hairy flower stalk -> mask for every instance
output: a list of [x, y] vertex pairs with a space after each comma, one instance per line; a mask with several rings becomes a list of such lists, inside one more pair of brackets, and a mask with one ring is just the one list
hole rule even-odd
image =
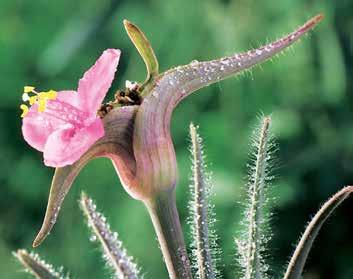
[[29, 253], [25, 250], [17, 250], [19, 251], [13, 253], [20, 263], [25, 267], [28, 272], [38, 279], [67, 279], [70, 277], [62, 275], [60, 271], [56, 271], [53, 267], [53, 266], [47, 263], [38, 256], [40, 255], [33, 253]]
[[139, 278], [139, 271], [136, 264], [133, 262], [131, 257], [127, 255], [126, 250], [122, 246], [122, 242], [118, 238], [118, 234], [111, 231], [109, 225], [106, 221], [105, 217], [100, 213], [96, 211], [96, 206], [92, 200], [83, 193], [82, 193], [80, 201], [81, 208], [86, 216], [88, 222], [88, 226], [91, 230], [93, 234], [92, 239], [98, 239], [103, 249], [105, 259], [109, 267], [110, 267], [114, 270], [115, 278], [122, 279], [135, 279]]
[[190, 187], [192, 195], [192, 199], [189, 205], [191, 229], [193, 240], [193, 257], [195, 264], [196, 276], [200, 279], [208, 279], [217, 278], [219, 274], [217, 267], [217, 257], [219, 253], [219, 249], [216, 242], [217, 238], [213, 227], [214, 221], [214, 215], [213, 206], [209, 199], [212, 185], [211, 184], [209, 174], [206, 173], [206, 166], [203, 153], [202, 140], [197, 131], [197, 127], [190, 123], [191, 152], [193, 165], [192, 168], [193, 175]]
[[238, 252], [240, 255], [240, 263], [242, 268], [243, 278], [247, 279], [256, 278], [265, 278], [267, 277], [266, 273], [268, 268], [264, 260], [263, 254], [265, 250], [265, 244], [269, 237], [266, 233], [266, 224], [268, 217], [265, 212], [265, 208], [267, 200], [266, 193], [266, 183], [268, 180], [269, 164], [271, 148], [271, 144], [270, 125], [271, 121], [270, 117], [263, 117], [260, 130], [254, 132], [255, 162], [250, 171], [250, 179], [247, 191], [247, 208], [244, 221], [245, 229], [243, 239], [236, 241], [238, 248]]
[[[69, 133], [64, 132], [63, 146], [56, 146], [55, 150], [67, 150], [66, 144], [71, 141], [79, 147], [79, 151], [83, 153], [79, 159], [71, 164], [67, 165], [68, 161], [62, 162], [62, 167], [56, 169], [51, 187], [47, 209], [43, 225], [34, 242], [34, 246], [39, 245], [49, 233], [55, 222], [62, 203], [80, 169], [90, 160], [97, 157], [106, 157], [112, 160], [114, 166], [126, 191], [133, 197], [144, 202], [150, 213], [158, 236], [169, 273], [171, 278], [191, 278], [190, 270], [177, 210], [175, 204], [175, 188], [177, 181], [177, 165], [174, 147], [170, 133], [170, 121], [174, 110], [180, 101], [193, 92], [201, 88], [224, 79], [248, 69], [276, 55], [299, 39], [310, 30], [322, 19], [322, 15], [318, 15], [310, 20], [293, 32], [278, 40], [253, 50], [214, 60], [203, 62], [193, 62], [189, 64], [171, 69], [163, 73], [158, 74], [158, 63], [151, 47], [143, 33], [131, 23], [124, 21], [125, 27], [129, 35], [142, 57], [147, 67], [148, 73], [145, 82], [136, 86], [128, 88], [119, 95], [125, 99], [124, 108], [117, 100], [104, 105], [101, 113], [102, 121], [96, 120], [104, 129], [104, 135], [100, 137], [88, 137], [83, 147], [75, 136], [80, 129], [71, 129]], [[87, 92], [98, 94], [100, 98], [92, 98], [97, 105], [110, 85], [110, 79], [102, 83], [97, 89], [95, 81], [100, 75], [100, 71], [93, 71], [93, 76], [89, 75], [78, 91]], [[116, 60], [104, 60], [108, 64], [107, 71], [111, 74], [115, 72]], [[90, 98], [83, 93], [83, 100], [90, 104]], [[88, 115], [94, 116], [96, 111], [90, 109]], [[138, 97], [136, 102], [129, 97]], [[91, 147], [83, 154], [87, 146]], [[95, 106], [85, 106], [89, 108], [95, 108]]]

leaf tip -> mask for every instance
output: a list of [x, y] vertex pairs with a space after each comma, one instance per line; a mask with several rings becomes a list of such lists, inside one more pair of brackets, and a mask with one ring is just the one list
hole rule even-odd
[[80, 201], [86, 201], [88, 198], [87, 194], [83, 191], [82, 190], [80, 197]]
[[324, 15], [321, 13], [311, 18], [306, 22], [302, 28], [304, 30], [308, 30], [313, 28], [314, 27], [320, 22], [324, 19]]
[[312, 18], [312, 20], [315, 24], [320, 22], [320, 21], [324, 19], [324, 17], [325, 17], [323, 13], [321, 13], [317, 15]]
[[27, 255], [27, 254], [26, 250], [22, 249], [18, 249], [17, 251], [12, 252], [12, 253], [15, 257], [19, 259], [26, 255]]
[[32, 247], [35, 248], [37, 247], [43, 242], [44, 238], [44, 237], [39, 234], [41, 233], [38, 233], [38, 234], [34, 240], [32, 244]]
[[128, 20], [126, 19], [124, 19], [123, 22], [125, 28], [128, 33], [130, 33], [128, 32], [132, 29], [136, 30], [138, 29], [137, 26]]
[[50, 227], [49, 227], [44, 223], [42, 227], [36, 236], [33, 242], [32, 243], [32, 247], [35, 248], [42, 244], [42, 243], [45, 239], [49, 233], [51, 229]]

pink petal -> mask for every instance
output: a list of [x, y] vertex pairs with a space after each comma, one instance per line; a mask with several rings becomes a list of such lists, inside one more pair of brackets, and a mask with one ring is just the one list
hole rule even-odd
[[81, 105], [81, 109], [87, 112], [96, 112], [99, 108], [106, 94], [110, 87], [114, 77], [119, 60], [120, 56], [120, 50], [114, 49], [106, 49], [96, 62], [84, 75], [79, 81], [78, 90]]
[[57, 92], [57, 97], [56, 99], [62, 102], [67, 103], [79, 109], [80, 109], [80, 99], [78, 93], [75, 91], [67, 90], [65, 91], [61, 91]]
[[38, 108], [35, 103], [30, 109], [27, 115], [23, 118], [22, 131], [25, 141], [31, 146], [39, 151], [43, 151], [47, 140], [51, 133], [57, 129], [65, 124], [65, 122], [57, 118], [47, 114], [44, 112], [40, 112], [42, 113], [37, 112]]
[[75, 128], [70, 125], [66, 125], [61, 129], [55, 131], [49, 136], [44, 149], [44, 161], [45, 165], [53, 167], [61, 167], [72, 164], [78, 160], [96, 141], [104, 135], [104, 129], [103, 124], [101, 119], [97, 118], [88, 126], [84, 127], [80, 129]]

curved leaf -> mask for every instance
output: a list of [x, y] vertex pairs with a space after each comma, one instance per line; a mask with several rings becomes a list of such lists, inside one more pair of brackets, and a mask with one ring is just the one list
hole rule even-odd
[[299, 242], [293, 255], [287, 268], [287, 270], [284, 276], [284, 279], [296, 279], [301, 278], [301, 276], [304, 266], [313, 243], [318, 234], [320, 229], [327, 219], [334, 211], [353, 191], [353, 186], [347, 186], [337, 193], [326, 202], [316, 214], [307, 227], [302, 237]]
[[193, 92], [201, 88], [229, 77], [243, 71], [272, 57], [291, 45], [316, 25], [323, 17], [322, 15], [317, 15], [293, 32], [278, 40], [256, 49], [215, 60], [204, 62], [195, 62], [169, 70], [156, 79], [156, 83], [150, 92], [141, 92], [145, 97], [137, 113], [134, 129], [133, 147], [137, 166], [136, 180], [141, 184], [140, 188], [145, 189], [150, 192], [158, 191], [157, 187], [174, 187], [177, 177], [177, 167], [175, 153], [170, 133], [170, 121], [173, 110], [180, 101]]

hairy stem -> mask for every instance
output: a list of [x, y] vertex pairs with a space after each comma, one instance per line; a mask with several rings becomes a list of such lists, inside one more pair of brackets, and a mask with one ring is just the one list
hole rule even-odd
[[174, 190], [170, 190], [161, 193], [156, 197], [153, 200], [145, 201], [145, 204], [151, 217], [158, 239], [168, 271], [170, 279], [191, 279], [191, 273], [189, 259], [186, 251], [182, 229], [180, 224], [178, 212], [176, 207], [175, 194]]

